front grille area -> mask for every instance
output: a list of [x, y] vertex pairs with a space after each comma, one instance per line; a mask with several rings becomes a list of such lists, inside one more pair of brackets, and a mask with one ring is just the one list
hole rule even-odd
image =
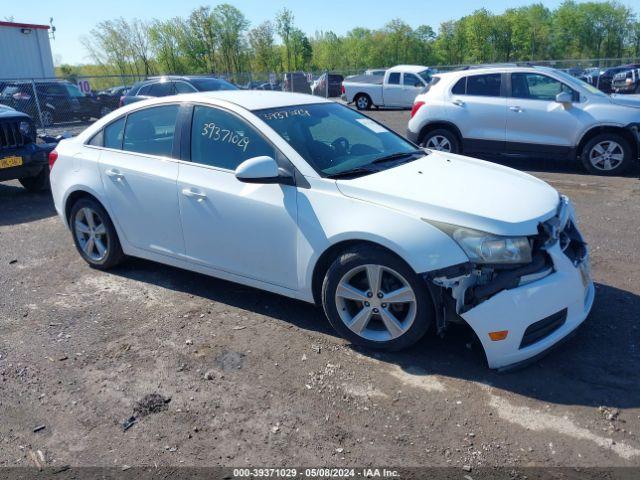
[[554, 245], [558, 242], [562, 251], [571, 261], [576, 266], [583, 261], [587, 254], [587, 246], [569, 213], [566, 201], [563, 199], [559, 209], [558, 214], [540, 225], [539, 234], [534, 239], [534, 251], [548, 248]]
[[19, 129], [19, 121], [10, 121], [8, 122], [0, 122], [0, 148], [15, 148], [23, 146], [25, 144], [25, 140]]
[[567, 308], [530, 325], [526, 330], [524, 334], [519, 348], [521, 349], [531, 345], [539, 341], [548, 336], [561, 327], [566, 322], [567, 314]]

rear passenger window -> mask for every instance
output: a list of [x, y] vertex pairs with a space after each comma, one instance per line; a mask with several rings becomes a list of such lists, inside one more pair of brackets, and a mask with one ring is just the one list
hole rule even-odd
[[191, 148], [191, 161], [196, 163], [234, 170], [239, 164], [248, 159], [258, 156], [269, 156], [275, 159], [275, 149], [252, 127], [243, 120], [235, 115], [219, 109], [195, 105], [193, 114]]
[[467, 78], [466, 95], [484, 96], [499, 97], [501, 89], [501, 74], [490, 74], [486, 75], [480, 75], [470, 76]]
[[394, 73], [390, 73], [388, 80], [388, 84], [397, 85], [401, 84], [400, 83], [400, 73], [398, 72], [392, 72]]
[[171, 95], [173, 95], [175, 91], [173, 82], [159, 82], [151, 85], [148, 95], [156, 97], [161, 97]]
[[466, 77], [464, 77], [459, 79], [452, 89], [452, 94], [460, 95], [464, 95], [466, 92]]
[[123, 149], [127, 151], [152, 155], [171, 157], [173, 149], [173, 142], [177, 116], [179, 107], [176, 105], [168, 105], [166, 106], [152, 107], [129, 114], [127, 118], [124, 134], [124, 144]]
[[104, 132], [104, 147], [108, 148], [117, 149], [122, 149], [123, 136], [125, 120], [125, 116], [105, 127]]

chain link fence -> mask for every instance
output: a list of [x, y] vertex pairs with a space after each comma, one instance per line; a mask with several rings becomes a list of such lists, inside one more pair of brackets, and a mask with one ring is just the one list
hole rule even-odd
[[[38, 79], [24, 78], [0, 79], [0, 103], [29, 114], [38, 128], [38, 134], [54, 136], [61, 134], [75, 135], [96, 120], [121, 106], [121, 99], [134, 84], [149, 78], [143, 75], [103, 75], [99, 76], [72, 76], [64, 78], [50, 78]], [[232, 83], [241, 89], [282, 91], [309, 94], [325, 98], [340, 98], [343, 80], [351, 75], [362, 74], [362, 70], [348, 70], [326, 71], [301, 71], [282, 73], [259, 73], [249, 72], [213, 75]], [[518, 65], [527, 64], [545, 66], [562, 69], [599, 87], [602, 72], [608, 68], [628, 64], [640, 63], [639, 58], [598, 58], [600, 59], [544, 60], [532, 62], [519, 62]], [[430, 67], [435, 73], [475, 66], [474, 65], [437, 65]]]

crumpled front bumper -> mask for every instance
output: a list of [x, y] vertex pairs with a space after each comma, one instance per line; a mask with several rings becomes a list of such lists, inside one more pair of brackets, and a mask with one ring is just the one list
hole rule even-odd
[[[590, 277], [587, 255], [577, 266], [562, 252], [559, 242], [547, 250], [554, 266], [554, 273], [534, 282], [515, 288], [502, 291], [461, 315], [475, 332], [483, 346], [489, 367], [496, 369], [508, 369], [528, 360], [537, 358], [571, 333], [585, 320], [591, 309], [595, 294], [595, 289]], [[566, 309], [566, 318], [563, 324], [547, 335], [528, 345], [522, 346], [523, 338], [528, 327]], [[488, 333], [508, 330], [507, 337], [503, 340], [492, 341]]]

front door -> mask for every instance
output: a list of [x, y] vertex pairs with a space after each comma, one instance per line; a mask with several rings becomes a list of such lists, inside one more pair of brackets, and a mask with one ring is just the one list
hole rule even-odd
[[239, 164], [250, 158], [265, 155], [275, 158], [279, 155], [275, 148], [255, 129], [234, 113], [218, 108], [196, 105], [193, 110], [189, 151], [190, 163], [181, 163], [178, 181], [179, 198], [186, 250], [189, 260], [223, 271], [293, 289], [297, 289], [297, 222], [296, 187], [276, 184], [247, 184], [236, 179], [234, 171]]
[[[569, 154], [580, 123], [580, 116], [585, 114], [579, 106], [579, 98], [577, 92], [561, 82], [544, 74], [523, 72], [511, 74], [511, 94], [508, 99], [506, 140], [508, 153], [513, 154], [542, 155], [552, 157], [565, 157]], [[556, 94], [566, 92], [571, 94], [575, 101], [573, 105], [566, 105], [556, 102]]]
[[174, 155], [174, 133], [179, 105], [167, 105], [139, 110], [128, 115], [118, 120], [105, 127], [103, 144], [105, 148], [100, 157], [100, 171], [108, 202], [115, 221], [119, 226], [127, 241], [135, 247], [157, 253], [179, 257], [184, 255], [184, 244], [181, 230], [177, 190], [178, 162], [171, 159]]

